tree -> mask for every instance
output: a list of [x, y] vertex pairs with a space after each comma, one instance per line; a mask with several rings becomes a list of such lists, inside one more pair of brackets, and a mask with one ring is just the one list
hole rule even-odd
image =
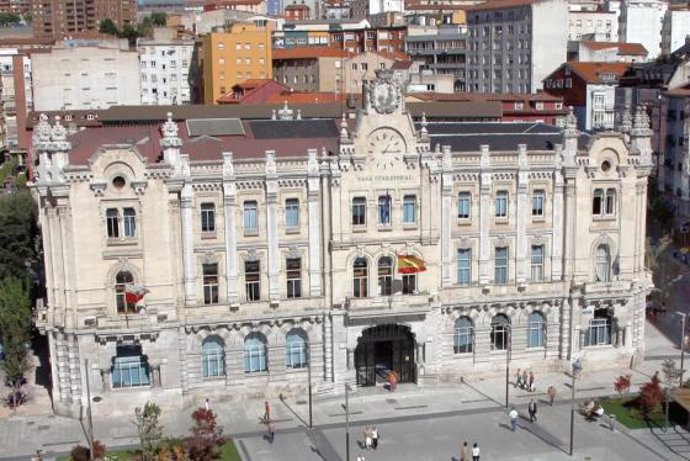
[[27, 274], [27, 265], [35, 255], [35, 239], [37, 234], [36, 219], [36, 206], [29, 190], [20, 190], [14, 193], [0, 196], [0, 239], [0, 280], [10, 277], [17, 277], [24, 278]]
[[649, 214], [652, 221], [658, 225], [660, 229], [668, 229], [672, 227], [674, 216], [674, 209], [673, 205], [669, 200], [662, 196], [660, 196], [653, 201], [649, 207]]
[[137, 427], [142, 453], [142, 461], [153, 460], [162, 439], [163, 428], [159, 423], [159, 419], [161, 411], [159, 406], [151, 402], [147, 402], [143, 408], [139, 407], [135, 407], [135, 423]]
[[655, 374], [648, 383], [643, 384], [640, 388], [640, 393], [637, 399], [637, 403], [644, 416], [648, 417], [654, 412], [658, 410], [660, 404], [664, 398], [664, 393], [660, 385], [660, 381], [658, 377], [658, 373]]
[[15, 13], [7, 12], [2, 12], [0, 15], [0, 27], [6, 27], [10, 25], [15, 25], [20, 23], [21, 19], [20, 15]]
[[152, 24], [157, 27], [162, 27], [166, 26], [167, 22], [167, 14], [164, 12], [153, 12], [149, 17]]
[[675, 360], [669, 359], [665, 359], [662, 364], [662, 371], [664, 375], [665, 382], [671, 385], [678, 379], [680, 378], [680, 370], [676, 366]]
[[620, 394], [627, 392], [631, 386], [631, 374], [623, 375], [618, 377], [614, 383], [614, 389]]
[[108, 18], [101, 21], [99, 25], [99, 32], [105, 34], [116, 36], [120, 36], [120, 32], [115, 24], [111, 19]]
[[13, 388], [12, 397], [10, 403], [14, 409], [22, 400], [21, 388], [24, 378], [24, 374], [29, 370], [28, 347], [31, 337], [31, 317], [30, 300], [26, 289], [21, 280], [16, 278], [8, 278], [0, 281], [0, 341], [4, 349], [4, 359], [0, 363], [8, 382]]
[[207, 410], [204, 408], [199, 408], [191, 414], [194, 421], [194, 425], [190, 430], [192, 435], [187, 441], [187, 449], [190, 460], [195, 461], [206, 461], [219, 457], [221, 450], [221, 446], [225, 441], [222, 436], [223, 428], [218, 425], [215, 413], [211, 410]]

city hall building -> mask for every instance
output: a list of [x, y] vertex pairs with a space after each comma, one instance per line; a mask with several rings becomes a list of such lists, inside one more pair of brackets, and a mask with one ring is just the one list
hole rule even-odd
[[513, 367], [565, 371], [577, 356], [586, 370], [638, 361], [644, 354], [645, 297], [652, 284], [644, 263], [647, 180], [651, 167], [650, 129], [644, 109], [625, 119], [619, 133], [581, 134], [571, 112], [563, 129], [536, 123], [413, 122], [407, 111], [400, 81], [384, 71], [364, 88], [362, 108], [340, 119], [303, 117], [287, 107], [260, 120], [195, 118], [177, 121], [172, 115], [156, 124], [90, 127], [69, 136], [63, 124], [43, 117], [34, 130], [35, 177], [32, 185], [39, 203], [48, 295], [36, 322], [49, 339], [55, 411], [76, 416], [86, 399], [87, 381], [99, 411], [126, 412], [150, 399], [164, 405], [195, 404], [207, 396], [216, 401], [305, 393], [310, 374], [316, 394], [343, 393], [345, 382], [372, 387], [394, 369], [402, 382], [417, 385], [465, 380], [503, 370], [509, 353]]

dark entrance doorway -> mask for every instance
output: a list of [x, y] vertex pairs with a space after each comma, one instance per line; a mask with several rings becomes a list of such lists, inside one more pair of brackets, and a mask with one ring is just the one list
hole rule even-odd
[[400, 383], [415, 382], [415, 343], [414, 336], [408, 327], [394, 324], [387, 324], [366, 329], [360, 338], [355, 353], [355, 364], [357, 380], [357, 384], [361, 386], [369, 386], [374, 385], [378, 382], [385, 382], [390, 371], [397, 371]]

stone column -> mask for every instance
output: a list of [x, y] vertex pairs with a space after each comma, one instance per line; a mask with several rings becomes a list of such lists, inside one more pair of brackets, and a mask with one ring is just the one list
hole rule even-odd
[[71, 260], [72, 252], [69, 244], [70, 240], [71, 230], [69, 225], [70, 217], [69, 207], [65, 204], [58, 207], [57, 212], [58, 224], [60, 233], [61, 247], [60, 249], [61, 253], [62, 268], [61, 266], [62, 280], [60, 284], [62, 289], [63, 305], [66, 308], [72, 306], [71, 297], [71, 278], [70, 274], [72, 267]]
[[81, 387], [82, 380], [79, 347], [76, 335], [69, 335], [67, 341], [68, 354], [69, 372], [71, 395], [71, 401], [76, 403], [80, 401], [81, 397]]
[[266, 151], [266, 215], [268, 255], [269, 300], [273, 301], [279, 301], [281, 291], [279, 286], [280, 264], [280, 257], [278, 227], [278, 177], [274, 151]]
[[480, 223], [479, 228], [480, 232], [479, 247], [479, 281], [480, 285], [487, 285], [490, 280], [489, 267], [490, 269], [490, 236], [489, 229], [490, 219], [493, 209], [491, 205], [492, 181], [492, 176], [490, 171], [489, 147], [486, 145], [482, 145], [481, 164], [482, 171], [480, 175], [480, 207], [479, 211], [480, 217]]
[[237, 260], [237, 242], [236, 235], [237, 229], [235, 220], [236, 216], [237, 200], [237, 193], [234, 181], [233, 153], [229, 152], [223, 152], [223, 176], [224, 222], [226, 282], [226, 290], [227, 302], [231, 304], [237, 303], [238, 299], [237, 286], [238, 273]]
[[186, 183], [183, 187], [181, 193], [181, 208], [182, 230], [183, 256], [185, 304], [190, 305], [196, 305], [196, 292], [195, 287], [197, 279], [196, 276], [196, 266], [193, 253], [194, 249], [193, 232], [193, 191], [191, 183]]
[[[570, 277], [576, 277], [577, 266], [575, 256], [575, 243], [577, 240], [577, 228], [576, 215], [577, 201], [575, 184], [576, 178], [576, 170], [566, 171], [565, 194], [565, 203], [564, 207], [565, 213], [565, 222], [563, 227], [564, 245], [565, 254], [563, 260], [566, 265], [563, 269], [563, 274], [565, 278]], [[555, 227], [554, 228], [554, 234], [558, 234]]]
[[442, 273], [441, 287], [450, 286], [453, 282], [453, 278], [451, 274], [452, 262], [452, 250], [451, 239], [453, 218], [452, 205], [453, 186], [452, 159], [449, 145], [443, 146], [443, 162], [441, 210], [441, 257]]
[[[551, 280], [556, 281], [561, 279], [563, 274], [563, 236], [565, 231], [564, 227], [563, 202], [563, 192], [564, 188], [562, 171], [558, 168], [554, 171], [553, 178], [552, 220], [552, 230], [553, 228], [551, 243]], [[560, 152], [556, 155], [560, 157]]]
[[310, 149], [308, 153], [309, 157], [308, 164], [308, 230], [309, 252], [309, 295], [313, 297], [322, 296], [322, 268], [321, 261], [322, 255], [321, 251], [322, 247], [321, 238], [321, 211], [320, 202], [321, 194], [319, 165], [317, 159], [317, 149]]

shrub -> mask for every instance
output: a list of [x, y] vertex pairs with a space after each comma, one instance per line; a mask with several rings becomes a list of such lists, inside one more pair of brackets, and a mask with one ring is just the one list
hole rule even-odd
[[658, 409], [660, 404], [664, 398], [664, 393], [660, 385], [660, 381], [656, 373], [649, 382], [640, 387], [640, 394], [637, 400], [637, 405], [645, 417], [647, 417]]
[[631, 386], [631, 374], [623, 375], [618, 377], [614, 383], [614, 390], [620, 394], [627, 392]]
[[195, 425], [190, 429], [192, 435], [187, 440], [187, 449], [189, 457], [192, 461], [206, 461], [219, 457], [221, 452], [221, 447], [224, 442], [222, 435], [223, 429], [218, 425], [215, 413], [211, 410], [207, 410], [204, 408], [199, 408], [191, 415]]
[[74, 461], [89, 461], [89, 448], [81, 445], [77, 445], [72, 448], [71, 453], [71, 459]]

